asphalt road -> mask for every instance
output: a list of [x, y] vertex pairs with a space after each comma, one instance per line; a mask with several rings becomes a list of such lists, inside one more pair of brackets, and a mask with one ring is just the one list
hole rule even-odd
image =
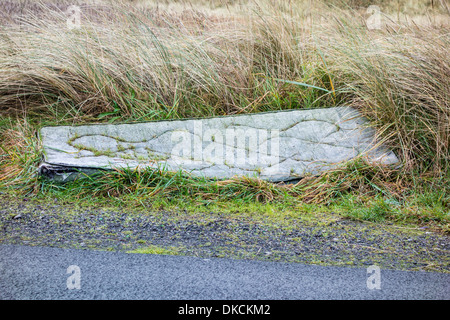
[[450, 299], [450, 274], [440, 273], [385, 270], [381, 269], [378, 273], [362, 268], [329, 267], [288, 263], [223, 259], [207, 259], [179, 256], [134, 254], [100, 251], [5, 245], [0, 245], [0, 299], [30, 300], [39, 299], [100, 299], [202, 300], [257, 300], [346, 299]]

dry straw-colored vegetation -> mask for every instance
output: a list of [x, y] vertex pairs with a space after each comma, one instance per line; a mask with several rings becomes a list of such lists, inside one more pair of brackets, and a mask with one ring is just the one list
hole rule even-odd
[[[279, 1], [263, 0], [247, 1], [203, 0], [181, 1], [48, 1], [41, 3], [22, 1], [0, 1], [3, 13], [0, 18], [0, 112], [3, 117], [17, 117], [34, 121], [57, 123], [67, 122], [148, 120], [258, 112], [271, 110], [349, 105], [357, 108], [372, 120], [380, 137], [386, 140], [402, 159], [404, 172], [422, 171], [433, 176], [449, 175], [450, 116], [450, 61], [448, 53], [450, 46], [449, 6], [446, 1], [370, 1], [360, 0], [344, 1]], [[295, 190], [302, 190], [306, 202], [330, 192], [337, 180], [321, 177], [314, 190], [298, 184]], [[68, 28], [67, 19], [74, 16], [66, 9], [73, 4], [80, 6], [80, 28]], [[379, 28], [371, 29], [367, 22], [375, 13], [367, 8], [376, 4], [381, 10]], [[399, 194], [402, 189], [390, 173], [384, 173], [385, 186]], [[10, 137], [11, 131], [2, 130], [4, 139]], [[271, 198], [274, 192], [270, 191], [259, 196]], [[344, 190], [352, 187], [339, 183]], [[4, 164], [9, 153], [5, 151]]]

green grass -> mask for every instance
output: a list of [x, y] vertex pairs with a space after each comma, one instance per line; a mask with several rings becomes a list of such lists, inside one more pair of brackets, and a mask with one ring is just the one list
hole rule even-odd
[[183, 250], [179, 247], [161, 247], [154, 245], [151, 245], [128, 251], [126, 252], [131, 253], [146, 254], [167, 255], [179, 255], [181, 250]]
[[[347, 167], [333, 172], [329, 172], [310, 181], [302, 180], [296, 185], [275, 184], [255, 178], [238, 178], [222, 181], [209, 180], [190, 176], [181, 172], [170, 172], [162, 169], [158, 170], [147, 169], [138, 171], [124, 170], [110, 172], [64, 184], [59, 184], [45, 180], [39, 180], [39, 196], [50, 199], [54, 197], [70, 203], [77, 202], [81, 203], [93, 201], [99, 205], [106, 204], [120, 207], [143, 208], [154, 210], [165, 209], [194, 214], [212, 211], [218, 211], [230, 216], [248, 216], [254, 219], [262, 219], [279, 223], [285, 219], [298, 218], [304, 215], [335, 212], [346, 218], [357, 220], [426, 226], [445, 232], [449, 232], [450, 214], [450, 199], [447, 181], [448, 177], [439, 181], [435, 180], [433, 187], [416, 185], [402, 188], [403, 192], [396, 192], [397, 188], [389, 189], [389, 180], [368, 179], [368, 170], [355, 172], [355, 168]], [[344, 175], [346, 179], [338, 178]]]

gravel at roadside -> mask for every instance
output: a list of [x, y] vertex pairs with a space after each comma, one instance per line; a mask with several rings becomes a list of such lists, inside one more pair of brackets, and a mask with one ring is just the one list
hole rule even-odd
[[9, 196], [0, 195], [0, 243], [69, 248], [79, 248], [116, 251], [134, 251], [148, 248], [161, 249], [155, 253], [186, 255], [204, 257], [222, 257], [242, 259], [278, 261], [328, 265], [365, 266], [374, 264], [387, 269], [450, 272], [450, 236], [436, 233], [424, 228], [409, 228], [386, 224], [378, 224], [347, 220], [336, 214], [323, 219], [320, 214], [306, 219], [290, 219], [288, 223], [265, 223], [241, 216], [235, 218], [216, 212], [192, 215], [156, 210], [135, 210], [115, 208], [85, 207], [54, 202], [45, 203], [28, 199], [14, 199]]

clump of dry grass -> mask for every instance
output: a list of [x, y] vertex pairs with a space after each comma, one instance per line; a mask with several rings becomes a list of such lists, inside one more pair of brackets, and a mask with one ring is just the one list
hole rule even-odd
[[20, 188], [22, 187], [28, 191], [37, 187], [37, 173], [36, 168], [42, 156], [41, 153], [42, 149], [40, 143], [37, 138], [36, 131], [26, 122], [18, 122], [13, 125], [4, 126], [0, 127], [0, 186], [5, 187], [11, 186], [15, 188]]
[[345, 25], [342, 21], [337, 28], [345, 37], [331, 39], [325, 55], [334, 60], [330, 68], [338, 82], [337, 85], [345, 91], [347, 104], [357, 108], [370, 119], [377, 128], [379, 136], [385, 139], [403, 160], [405, 169], [419, 168], [424, 171], [430, 170], [440, 174], [448, 172], [450, 160], [450, 62], [447, 52], [450, 45], [450, 38], [444, 29], [431, 27], [411, 26], [392, 28], [373, 33], [359, 34], [350, 31], [358, 27], [350, 24]]
[[370, 197], [380, 193], [388, 198], [404, 199], [404, 191], [412, 187], [411, 180], [404, 176], [397, 170], [380, 166], [376, 166], [361, 159], [358, 159], [343, 166], [325, 172], [318, 176], [312, 176], [304, 178], [292, 187], [292, 191], [305, 203], [327, 203], [340, 196], [351, 193], [355, 193], [363, 197]]

